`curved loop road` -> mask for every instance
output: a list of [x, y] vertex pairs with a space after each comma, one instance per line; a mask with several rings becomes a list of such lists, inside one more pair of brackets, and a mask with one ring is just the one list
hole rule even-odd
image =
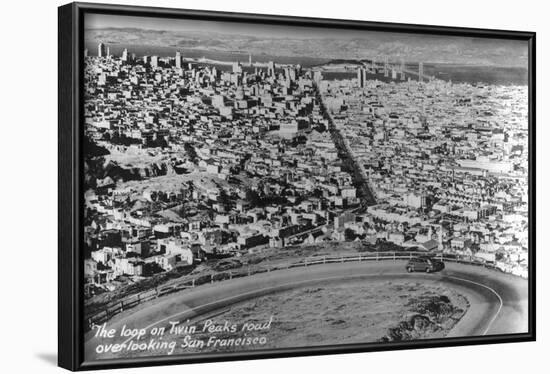
[[[390, 280], [394, 281], [415, 279], [420, 281], [450, 286], [469, 300], [470, 307], [462, 318], [449, 333], [448, 337], [490, 335], [528, 332], [528, 283], [525, 279], [476, 266], [447, 263], [445, 271], [430, 274], [418, 273], [406, 273], [405, 268], [405, 261], [386, 261], [384, 262], [365, 262], [328, 264], [274, 271], [202, 286], [175, 294], [164, 296], [117, 315], [107, 324], [108, 328], [120, 329], [124, 324], [128, 328], [147, 328], [165, 326], [171, 321], [186, 321], [223, 309], [229, 305], [268, 294], [321, 283], [363, 279], [367, 282], [371, 280]], [[87, 333], [85, 337], [85, 361], [117, 357], [114, 355], [97, 355], [94, 348], [101, 343], [100, 338], [94, 338], [94, 330]], [[109, 339], [109, 343], [129, 342], [128, 338]]]

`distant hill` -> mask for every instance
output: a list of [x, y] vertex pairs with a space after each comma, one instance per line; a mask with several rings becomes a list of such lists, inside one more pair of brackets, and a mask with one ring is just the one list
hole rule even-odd
[[481, 66], [526, 67], [528, 59], [527, 50], [527, 43], [507, 40], [440, 36], [433, 35], [397, 34], [378, 32], [364, 32], [364, 37], [342, 38], [332, 37], [330, 32], [326, 32], [322, 37], [307, 37], [298, 33], [294, 36], [282, 37], [272, 36], [258, 37], [258, 35], [223, 33], [220, 26], [214, 31], [208, 30], [186, 31], [165, 31], [130, 28], [107, 27], [103, 28], [86, 29], [85, 40], [89, 42], [101, 42], [125, 45], [145, 45], [165, 47], [207, 49], [213, 51], [241, 51], [255, 55], [265, 54], [273, 56], [310, 57], [326, 59], [332, 59], [332, 63], [344, 63], [357, 64], [370, 56], [380, 60], [385, 55], [394, 60], [403, 58], [408, 62], [422, 61], [426, 63], [449, 63]]
[[363, 65], [363, 62], [368, 60], [345, 59], [333, 59], [329, 61], [328, 62], [316, 65], [314, 66], [318, 66], [337, 65], [345, 64], [350, 65], [359, 65], [357, 66]]

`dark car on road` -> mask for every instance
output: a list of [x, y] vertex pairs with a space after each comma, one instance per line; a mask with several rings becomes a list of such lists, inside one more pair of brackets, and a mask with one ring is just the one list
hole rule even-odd
[[424, 272], [428, 273], [435, 272], [442, 270], [445, 268], [444, 262], [430, 257], [417, 257], [410, 259], [406, 266], [406, 270], [409, 272]]

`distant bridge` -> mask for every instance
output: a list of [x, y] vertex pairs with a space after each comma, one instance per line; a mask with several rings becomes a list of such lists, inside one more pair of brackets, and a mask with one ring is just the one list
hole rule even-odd
[[366, 69], [372, 71], [374, 65], [374, 73], [378, 73], [382, 72], [387, 71], [387, 76], [391, 77], [393, 71], [395, 71], [397, 76], [395, 79], [397, 80], [401, 80], [401, 75], [402, 73], [409, 76], [414, 76], [417, 80], [422, 81], [426, 80], [430, 81], [435, 79], [435, 76], [428, 75], [420, 71], [424, 67], [421, 67], [422, 63], [419, 63], [419, 70], [414, 70], [407, 68], [404, 62], [398, 63], [393, 62], [385, 61], [380, 62], [375, 60], [365, 60], [362, 65]]

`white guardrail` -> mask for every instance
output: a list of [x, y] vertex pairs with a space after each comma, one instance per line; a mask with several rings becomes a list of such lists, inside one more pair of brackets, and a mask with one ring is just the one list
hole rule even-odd
[[[153, 289], [135, 294], [118, 301], [107, 304], [103, 310], [85, 317], [87, 330], [91, 329], [94, 325], [101, 324], [111, 319], [113, 316], [142, 303], [165, 295], [187, 289], [196, 287], [203, 284], [219, 282], [230, 279], [248, 276], [256, 274], [298, 267], [305, 267], [320, 264], [352, 262], [393, 260], [407, 260], [414, 257], [430, 255], [425, 252], [413, 252], [402, 251], [398, 252], [367, 252], [356, 255], [340, 256], [317, 256], [305, 258], [298, 262], [284, 265], [263, 266], [259, 265], [207, 274], [166, 286], [159, 286]], [[469, 256], [460, 256], [449, 254], [437, 254], [429, 257], [446, 262], [451, 262], [474, 265], [496, 270], [503, 271], [496, 267], [496, 263], [490, 263], [477, 260]]]

